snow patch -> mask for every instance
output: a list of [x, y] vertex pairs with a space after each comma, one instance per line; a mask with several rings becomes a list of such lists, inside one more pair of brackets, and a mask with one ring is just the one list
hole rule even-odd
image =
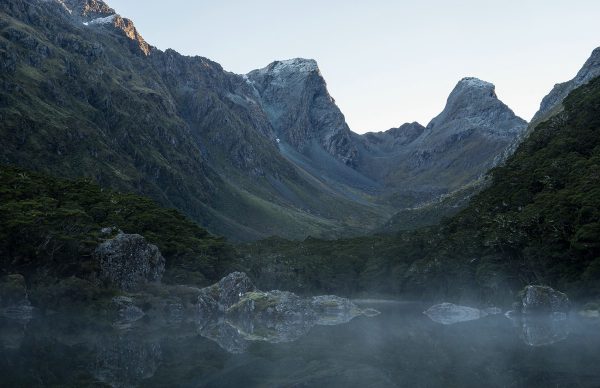
[[265, 73], [278, 74], [286, 72], [287, 73], [291, 72], [294, 73], [309, 73], [315, 71], [319, 71], [318, 66], [316, 61], [312, 59], [295, 58], [293, 59], [276, 61], [264, 68], [259, 70], [260, 73]]
[[476, 88], [494, 88], [494, 84], [479, 79], [474, 77], [466, 77], [459, 81], [459, 84], [463, 85], [467, 87]]
[[117, 15], [111, 15], [109, 16], [95, 19], [88, 22], [84, 22], [82, 23], [86, 26], [91, 25], [99, 25], [112, 24]]
[[[65, 4], [63, 0], [54, 0], [55, 1], [65, 10], [70, 14], [72, 14], [72, 10]], [[54, 1], [52, 0], [42, 0], [42, 2], [49, 2]]]

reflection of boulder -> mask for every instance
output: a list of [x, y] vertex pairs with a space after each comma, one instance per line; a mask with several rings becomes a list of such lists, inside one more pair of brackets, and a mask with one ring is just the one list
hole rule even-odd
[[348, 299], [331, 295], [303, 298], [291, 292], [275, 290], [266, 292], [256, 290], [246, 275], [242, 273], [232, 273], [213, 286], [202, 289], [198, 301], [201, 327], [200, 334], [215, 341], [223, 348], [232, 353], [244, 352], [247, 346], [246, 341], [264, 341], [274, 343], [294, 341], [304, 335], [315, 325], [335, 325], [345, 323], [359, 315], [374, 316], [379, 313], [371, 308], [364, 312]]
[[135, 301], [133, 298], [125, 296], [116, 296], [111, 301], [111, 306], [115, 311], [117, 315], [117, 319], [114, 326], [124, 328], [128, 327], [132, 323], [144, 317], [145, 313], [141, 309], [141, 308], [135, 305]]
[[21, 345], [28, 322], [32, 319], [34, 310], [29, 301], [25, 280], [23, 276], [19, 274], [13, 274], [0, 278], [0, 346], [7, 349], [18, 349]]
[[566, 314], [562, 313], [530, 314], [518, 314], [512, 312], [506, 315], [512, 321], [524, 343], [530, 346], [539, 346], [550, 345], [563, 340], [567, 338], [569, 334], [569, 322]]
[[549, 345], [563, 340], [567, 338], [569, 334], [569, 327], [566, 315], [559, 313], [555, 313], [543, 316], [524, 316], [521, 321], [522, 325], [522, 338], [525, 343], [531, 346], [538, 346]]
[[12, 274], [0, 278], [0, 308], [6, 308], [25, 304], [29, 304], [25, 279], [21, 274]]
[[[435, 322], [447, 325], [479, 319], [490, 314], [485, 311], [470, 307], [457, 305], [450, 303], [442, 303], [431, 307], [423, 313]], [[497, 310], [490, 310], [491, 313], [497, 313]]]
[[0, 318], [0, 349], [19, 349], [25, 337], [27, 327], [26, 323], [18, 320], [6, 319]]
[[527, 345], [534, 346], [540, 346], [549, 345], [560, 341], [566, 339], [569, 333], [569, 329], [567, 315], [570, 308], [570, 303], [566, 294], [555, 290], [547, 286], [529, 285], [523, 290], [521, 303], [515, 303], [515, 310], [509, 311], [504, 315], [511, 320], [519, 332], [519, 335]]
[[93, 366], [93, 375], [99, 380], [114, 387], [122, 387], [139, 386], [144, 379], [152, 378], [158, 368], [161, 358], [161, 351], [160, 344], [151, 342], [146, 342], [141, 338], [131, 335], [123, 335], [107, 336], [100, 339], [97, 344], [95, 362]]
[[218, 319], [207, 323], [199, 329], [199, 334], [204, 337], [216, 342], [219, 346], [228, 352], [236, 354], [243, 353], [247, 350], [249, 344], [247, 340], [241, 335], [237, 329], [222, 319]]
[[524, 314], [533, 313], [550, 313], [559, 312], [566, 313], [569, 311], [570, 305], [569, 299], [566, 294], [555, 290], [548, 286], [528, 285], [523, 292], [521, 312]]

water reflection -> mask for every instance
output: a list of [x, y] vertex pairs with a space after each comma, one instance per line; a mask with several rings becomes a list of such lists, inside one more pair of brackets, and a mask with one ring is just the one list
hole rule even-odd
[[239, 354], [246, 351], [250, 342], [261, 341], [271, 343], [293, 342], [306, 335], [315, 326], [333, 326], [345, 324], [358, 316], [374, 317], [380, 313], [373, 308], [360, 309], [349, 301], [331, 296], [313, 297], [312, 304], [313, 308], [307, 310], [303, 303], [300, 308], [296, 307], [290, 309], [288, 305], [281, 304], [274, 306], [272, 312], [266, 311], [256, 314], [252, 313], [232, 314], [226, 318], [222, 317], [216, 318], [206, 321], [199, 321], [199, 334], [214, 341], [222, 348], [231, 353]]
[[[159, 386], [337, 386], [342, 387], [365, 386], [421, 386], [425, 387], [448, 386], [512, 386], [600, 386], [600, 372], [593, 367], [600, 358], [600, 328], [597, 320], [584, 320], [566, 316], [506, 318], [502, 315], [493, 315], [452, 325], [437, 324], [422, 314], [424, 307], [418, 304], [359, 304], [363, 311], [371, 305], [382, 313], [374, 317], [328, 314], [308, 320], [232, 319], [197, 320], [187, 316], [172, 320], [156, 320], [147, 316], [133, 321], [125, 328], [117, 328], [110, 322], [96, 322], [76, 316], [36, 316], [25, 323], [0, 317], [0, 386], [96, 386], [103, 384], [114, 387]], [[167, 316], [177, 316], [179, 309], [173, 306], [174, 313]]]
[[568, 318], [566, 314], [562, 313], [554, 313], [550, 314], [524, 315], [508, 315], [517, 329], [520, 337], [528, 346], [547, 346], [565, 340], [568, 336], [570, 331]]
[[136, 332], [130, 333], [122, 333], [115, 335], [108, 335], [98, 338], [94, 352], [96, 356], [93, 363], [90, 368], [94, 377], [103, 382], [113, 387], [123, 387], [138, 386], [144, 380], [153, 377], [159, 366], [161, 359], [161, 347], [159, 342], [143, 340]]
[[[517, 330], [518, 336], [522, 339], [524, 343], [530, 346], [544, 346], [553, 344], [566, 339], [569, 334], [569, 322], [567, 314], [562, 312], [531, 314], [523, 314], [512, 311], [508, 311], [505, 315], [506, 318], [510, 319]], [[497, 308], [489, 308], [482, 310], [471, 307], [457, 305], [450, 303], [442, 303], [431, 307], [423, 313], [433, 321], [445, 325], [453, 325], [458, 323], [476, 320], [501, 313], [501, 310]]]

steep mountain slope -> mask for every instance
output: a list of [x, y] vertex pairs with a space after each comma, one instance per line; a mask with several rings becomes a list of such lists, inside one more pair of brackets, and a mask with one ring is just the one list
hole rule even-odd
[[600, 48], [596, 48], [573, 79], [563, 83], [556, 84], [548, 95], [544, 97], [540, 105], [540, 109], [536, 113], [531, 121], [533, 126], [553, 115], [559, 112], [563, 107], [562, 102], [571, 91], [589, 82], [600, 75]]
[[[389, 187], [397, 189], [421, 191], [427, 199], [427, 193], [448, 193], [478, 178], [495, 165], [495, 159], [511, 141], [521, 133], [526, 126], [526, 122], [518, 117], [496, 97], [494, 85], [474, 78], [463, 78], [456, 86], [449, 96], [444, 110], [424, 128], [416, 123], [405, 125], [382, 134], [368, 134], [363, 137], [364, 149], [379, 150], [375, 157], [363, 156], [359, 169], [375, 175]], [[391, 148], [377, 141], [386, 136], [401, 140], [401, 145]]]
[[284, 156], [326, 179], [333, 184], [337, 183], [363, 192], [376, 194], [379, 203], [391, 203], [396, 207], [411, 207], [456, 190], [477, 180], [496, 164], [509, 145], [517, 139], [526, 127], [526, 122], [518, 117], [496, 97], [493, 84], [468, 77], [460, 81], [450, 95], [444, 111], [425, 128], [418, 123], [405, 124], [385, 132], [358, 135], [350, 131], [341, 112], [328, 92], [326, 84], [315, 61], [302, 58], [284, 61], [276, 61], [265, 68], [249, 72], [247, 78], [274, 129]]
[[467, 208], [441, 225], [393, 235], [340, 240], [333, 243], [316, 239], [294, 242], [272, 239], [244, 246], [245, 264], [260, 282], [299, 289], [306, 292], [393, 293], [468, 303], [510, 303], [525, 284], [546, 284], [566, 292], [574, 299], [583, 302], [600, 296], [600, 77], [572, 92], [563, 102], [564, 110], [538, 125], [505, 164], [492, 170], [490, 184], [471, 200]]
[[182, 56], [171, 49], [163, 52], [147, 44], [130, 20], [121, 17], [102, 0], [7, 0], [0, 5], [0, 63], [4, 70], [0, 76], [0, 138], [5, 145], [0, 160], [68, 177], [91, 177], [103, 186], [143, 193], [165, 205], [178, 208], [210, 230], [241, 241], [276, 235], [292, 238], [312, 236], [332, 237], [364, 233], [382, 225], [395, 211], [415, 208], [471, 184], [488, 170], [525, 124], [494, 96], [493, 85], [474, 79], [461, 80], [449, 98], [445, 110], [425, 128], [415, 122], [380, 134], [357, 135], [349, 129], [314, 60], [296, 59], [275, 62], [245, 75], [231, 74], [207, 58]]
[[265, 68], [253, 71], [247, 74], [248, 81], [256, 90], [265, 111], [279, 138], [291, 145], [301, 152], [314, 141], [321, 145], [327, 152], [349, 166], [354, 166], [357, 152], [351, 141], [351, 133], [343, 115], [327, 91], [326, 84], [315, 61], [297, 58], [296, 59], [274, 62]]
[[11, 0], [0, 4], [1, 22], [0, 58], [2, 66], [0, 111], [2, 115], [0, 134], [4, 148], [0, 160], [70, 177], [89, 176], [103, 185], [146, 194], [169, 206], [177, 207], [212, 231], [238, 239], [257, 238], [275, 234], [298, 238], [309, 234], [333, 236], [380, 222], [383, 211], [370, 204], [360, 204], [296, 167], [280, 155], [273, 130], [260, 106], [253, 101], [254, 91], [241, 76], [225, 72], [219, 65], [204, 58], [184, 57], [172, 51], [162, 52], [148, 45], [130, 21], [119, 16], [102, 1], [83, 0], [57, 1]]

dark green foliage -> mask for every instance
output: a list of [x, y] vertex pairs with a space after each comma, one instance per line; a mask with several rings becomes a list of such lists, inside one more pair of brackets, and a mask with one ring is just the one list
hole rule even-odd
[[0, 167], [0, 268], [3, 273], [20, 272], [33, 279], [43, 279], [50, 275], [59, 278], [67, 278], [73, 276], [84, 279], [93, 278], [98, 269], [98, 263], [93, 260], [92, 253], [102, 237], [100, 230], [104, 227], [116, 227], [127, 233], [139, 233], [158, 246], [167, 261], [166, 281], [185, 283], [193, 280], [198, 285], [208, 284], [223, 275], [230, 263], [232, 252], [222, 239], [213, 236], [175, 210], [162, 208], [149, 199], [131, 194], [124, 194], [102, 189], [96, 185], [83, 180], [73, 181], [58, 179], [11, 167]]

